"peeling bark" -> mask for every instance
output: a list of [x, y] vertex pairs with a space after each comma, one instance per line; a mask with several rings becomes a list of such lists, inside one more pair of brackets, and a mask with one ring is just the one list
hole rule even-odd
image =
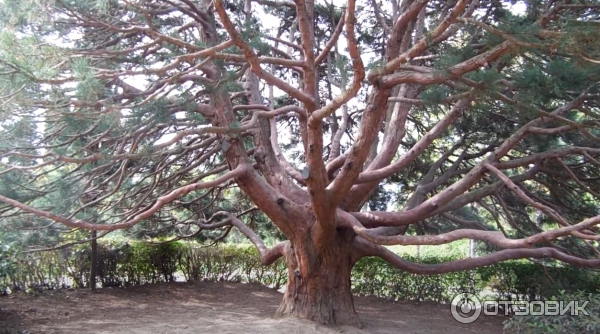
[[278, 317], [291, 316], [315, 321], [325, 324], [348, 324], [361, 326], [354, 308], [350, 276], [354, 261], [352, 254], [350, 234], [346, 232], [341, 234], [338, 229], [331, 243], [326, 247], [315, 247], [311, 240], [299, 240], [293, 244], [286, 253], [286, 262], [288, 266], [288, 284], [282, 301], [276, 313]]

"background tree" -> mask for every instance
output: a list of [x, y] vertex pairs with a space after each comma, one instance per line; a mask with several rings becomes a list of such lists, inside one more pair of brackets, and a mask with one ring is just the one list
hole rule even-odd
[[[600, 50], [596, 39], [600, 31], [600, 6], [594, 1], [405, 1], [350, 0], [344, 4], [307, 1], [246, 0], [108, 1], [70, 0], [5, 1], [1, 4], [0, 105], [0, 198], [5, 229], [43, 228], [52, 233], [97, 230], [100, 237], [122, 228], [150, 236], [168, 233], [179, 239], [198, 237], [203, 231], [235, 228], [256, 245], [265, 266], [284, 256], [289, 269], [289, 283], [278, 313], [325, 322], [357, 322], [350, 290], [350, 269], [360, 257], [379, 256], [400, 269], [424, 275], [462, 270], [511, 259], [552, 259], [584, 267], [600, 267], [598, 244], [599, 148]], [[488, 255], [435, 265], [412, 264], [391, 252], [383, 245], [437, 245], [467, 238], [486, 243]], [[268, 249], [252, 227], [255, 214], [272, 224], [288, 239]]]

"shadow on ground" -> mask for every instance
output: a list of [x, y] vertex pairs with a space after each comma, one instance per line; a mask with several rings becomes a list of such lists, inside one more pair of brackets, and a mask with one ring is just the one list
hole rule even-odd
[[101, 334], [195, 334], [199, 333], [272, 334], [344, 333], [405, 334], [498, 334], [502, 333], [502, 317], [483, 317], [471, 324], [460, 324], [452, 318], [449, 306], [432, 303], [396, 303], [373, 297], [356, 297], [355, 303], [364, 328], [348, 327], [330, 327], [295, 319], [273, 319], [273, 315], [283, 295], [271, 289], [252, 284], [206, 283], [193, 282], [149, 285], [124, 289], [104, 289], [95, 293], [85, 290], [65, 290], [46, 292], [37, 296], [18, 294], [0, 298], [0, 327], [11, 334], [24, 333], [73, 334], [78, 333]]

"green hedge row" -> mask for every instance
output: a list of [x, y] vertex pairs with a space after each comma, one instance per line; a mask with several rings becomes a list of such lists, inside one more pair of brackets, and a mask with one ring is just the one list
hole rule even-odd
[[[157, 246], [137, 242], [114, 247], [99, 244], [97, 268], [97, 281], [103, 287], [121, 287], [179, 280], [191, 281], [189, 280], [244, 282], [258, 283], [278, 288], [286, 282], [285, 262], [279, 261], [268, 267], [262, 266], [255, 248], [250, 246], [235, 246], [201, 247], [183, 243], [170, 243]], [[73, 287], [80, 288], [89, 287], [91, 258], [89, 249], [24, 254], [5, 264], [0, 275], [0, 291], [35, 291]]]
[[[485, 299], [508, 300], [533, 300], [546, 299], [564, 292], [570, 292], [574, 293], [580, 291], [595, 293], [600, 290], [600, 276], [597, 272], [570, 266], [566, 267], [546, 266], [530, 262], [526, 260], [502, 262], [486, 267], [465, 271], [427, 276], [412, 274], [394, 268], [380, 258], [363, 258], [355, 266], [353, 270], [353, 287], [356, 294], [363, 295], [369, 295], [400, 300], [429, 300], [439, 302], [449, 302], [458, 293], [473, 293]], [[423, 264], [433, 264], [451, 261], [458, 259], [452, 256], [444, 257], [429, 256], [417, 258], [410, 256], [402, 256], [406, 260]]]
[[[401, 300], [429, 300], [446, 303], [458, 292], [471, 292], [487, 298], [532, 300], [557, 295], [562, 291], [576, 291], [597, 292], [600, 287], [600, 278], [596, 272], [572, 267], [551, 267], [524, 261], [512, 261], [467, 271], [428, 276], [410, 274], [394, 268], [380, 258], [363, 258], [355, 266], [352, 273], [353, 290], [358, 295], [368, 295]], [[285, 264], [281, 258], [273, 266], [261, 266], [256, 249], [251, 246], [233, 246], [201, 247], [186, 243], [173, 243], [156, 246], [137, 242], [118, 246], [99, 245], [99, 259], [97, 269], [97, 280], [102, 287], [119, 287], [180, 280], [224, 281], [233, 282], [252, 282], [276, 288], [283, 286], [288, 279]], [[86, 249], [81, 249], [18, 255], [4, 260], [0, 276], [0, 291], [30, 291], [74, 287], [89, 287], [90, 252]], [[404, 257], [409, 261], [431, 264], [455, 260], [457, 258], [428, 256], [420, 258]]]
[[[439, 302], [447, 302], [452, 299], [454, 295], [460, 292], [467, 292], [477, 294], [483, 290], [485, 283], [477, 280], [477, 271], [466, 271], [427, 276], [412, 274], [396, 269], [380, 258], [371, 257], [359, 260], [353, 269], [352, 276], [352, 282], [354, 293], [358, 295], [383, 297], [398, 300], [429, 300]], [[435, 257], [417, 258], [409, 256], [403, 256], [406, 260], [418, 263], [432, 264], [455, 260], [451, 257]]]
[[551, 300], [587, 302], [584, 309], [589, 314], [585, 315], [582, 311], [577, 314], [571, 314], [571, 312], [566, 312], [556, 315], [533, 315], [515, 316], [504, 323], [504, 334], [571, 334], [575, 333], [582, 334], [596, 334], [600, 333], [600, 294], [585, 293], [580, 291], [572, 293], [562, 293], [549, 299]]

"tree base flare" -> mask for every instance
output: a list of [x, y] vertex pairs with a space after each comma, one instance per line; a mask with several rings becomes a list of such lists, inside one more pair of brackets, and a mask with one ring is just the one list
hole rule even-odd
[[288, 284], [281, 304], [276, 313], [276, 317], [294, 317], [310, 320], [324, 324], [352, 325], [362, 327], [354, 307], [350, 276], [353, 264], [347, 244], [343, 242], [339, 242], [318, 255], [307, 255], [306, 249], [296, 249], [286, 255], [286, 261], [288, 265]]
[[342, 296], [335, 292], [323, 295], [314, 302], [309, 301], [307, 296], [300, 296], [296, 295], [292, 292], [288, 293], [287, 289], [284, 298], [276, 313], [276, 317], [292, 317], [306, 319], [328, 325], [336, 324], [337, 325], [351, 325], [363, 328], [354, 307], [351, 294], [348, 296]]

